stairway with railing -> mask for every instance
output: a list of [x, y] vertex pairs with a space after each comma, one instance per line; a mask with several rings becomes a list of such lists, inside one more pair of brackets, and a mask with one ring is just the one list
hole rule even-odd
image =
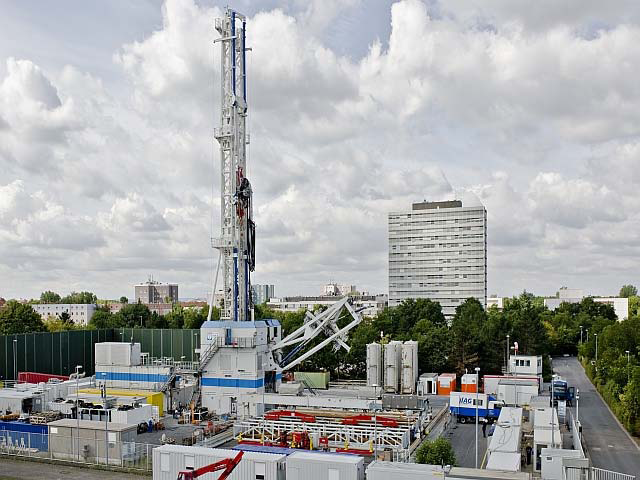
[[201, 391], [201, 382], [202, 374], [203, 370], [219, 349], [220, 345], [218, 341], [213, 341], [200, 356], [200, 360], [198, 364], [196, 369], [197, 373], [197, 378], [195, 387], [189, 402], [189, 405], [196, 407], [200, 401]]

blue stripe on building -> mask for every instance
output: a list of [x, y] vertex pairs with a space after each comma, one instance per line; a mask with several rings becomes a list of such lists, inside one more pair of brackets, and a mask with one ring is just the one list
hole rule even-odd
[[120, 381], [139, 382], [164, 383], [168, 380], [168, 375], [139, 373], [117, 372], [96, 372], [96, 380]]
[[264, 386], [264, 378], [252, 379], [226, 378], [203, 377], [200, 384], [204, 387], [223, 387], [246, 388], [259, 388]]

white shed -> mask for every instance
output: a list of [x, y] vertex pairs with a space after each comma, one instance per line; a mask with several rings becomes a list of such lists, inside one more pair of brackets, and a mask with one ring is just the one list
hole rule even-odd
[[[231, 459], [237, 455], [238, 451], [233, 450], [183, 446], [177, 445], [164, 445], [153, 450], [153, 480], [175, 480], [180, 472], [203, 467], [224, 459]], [[229, 477], [229, 480], [254, 480], [259, 478], [265, 480], [284, 480], [286, 456], [282, 454], [274, 454], [254, 452], [244, 452], [242, 459]]]

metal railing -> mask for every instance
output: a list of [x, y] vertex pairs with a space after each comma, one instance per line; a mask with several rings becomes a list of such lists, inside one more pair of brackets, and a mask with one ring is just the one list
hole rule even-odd
[[[153, 449], [161, 445], [132, 442], [113, 442], [104, 438], [98, 438], [100, 433], [94, 438], [89, 437], [63, 436], [56, 434], [42, 434], [26, 432], [8, 431], [0, 431], [0, 456], [17, 456], [70, 462], [88, 465], [105, 465], [147, 472], [152, 471], [152, 463]], [[105, 450], [105, 443], [109, 445]]]
[[567, 466], [564, 470], [564, 479], [567, 480], [636, 480], [636, 476], [594, 467], [583, 467]]

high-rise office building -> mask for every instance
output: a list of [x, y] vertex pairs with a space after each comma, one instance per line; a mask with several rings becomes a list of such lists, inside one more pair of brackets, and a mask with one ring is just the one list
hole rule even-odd
[[275, 296], [274, 285], [262, 284], [256, 284], [251, 286], [253, 297], [253, 302], [256, 306], [267, 302]]
[[487, 274], [486, 210], [483, 206], [463, 207], [461, 200], [415, 203], [409, 212], [393, 212], [389, 214], [389, 307], [395, 306], [408, 298], [427, 298], [440, 303], [447, 319], [451, 319], [455, 313], [456, 307], [470, 297], [477, 298], [485, 307], [487, 294]]

